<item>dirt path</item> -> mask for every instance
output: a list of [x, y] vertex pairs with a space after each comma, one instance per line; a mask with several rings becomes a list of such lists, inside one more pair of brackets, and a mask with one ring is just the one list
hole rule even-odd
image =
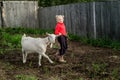
[[69, 42], [69, 47], [67, 52], [65, 56], [65, 58], [67, 61], [67, 63], [59, 63], [55, 57], [56, 56], [53, 56], [57, 50], [58, 49], [52, 49], [48, 48], [47, 53], [49, 56], [54, 62], [54, 64], [50, 64], [47, 59], [43, 58], [42, 59], [42, 66], [40, 67], [38, 67], [38, 55], [36, 54], [32, 54], [28, 55], [27, 62], [28, 63], [24, 64], [22, 63], [22, 59], [21, 50], [19, 50], [7, 51], [4, 55], [0, 54], [0, 80], [19, 80], [15, 77], [20, 74], [27, 75], [38, 77], [38, 80], [82, 80], [101, 80], [105, 79], [107, 80], [116, 79], [120, 79], [120, 77], [117, 75], [120, 75], [120, 51], [112, 50], [113, 49], [94, 47], [90, 46], [81, 44], [78, 42], [71, 41], [73, 42]]

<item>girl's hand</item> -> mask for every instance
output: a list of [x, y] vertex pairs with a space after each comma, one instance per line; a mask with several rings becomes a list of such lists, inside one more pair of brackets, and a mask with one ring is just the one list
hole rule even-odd
[[62, 35], [60, 32], [59, 35]]

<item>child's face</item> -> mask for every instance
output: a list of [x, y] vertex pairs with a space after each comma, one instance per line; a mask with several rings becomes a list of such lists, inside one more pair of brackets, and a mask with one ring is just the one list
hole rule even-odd
[[58, 22], [63, 23], [64, 19], [64, 17], [60, 15], [56, 17], [57, 21]]

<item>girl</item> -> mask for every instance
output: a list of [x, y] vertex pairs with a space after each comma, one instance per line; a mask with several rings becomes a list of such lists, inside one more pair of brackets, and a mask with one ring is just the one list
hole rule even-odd
[[66, 62], [64, 59], [64, 55], [67, 49], [67, 34], [65, 25], [63, 21], [64, 21], [64, 16], [62, 15], [56, 15], [57, 25], [56, 23], [55, 32], [56, 35], [60, 35], [57, 39], [60, 45], [60, 47], [59, 51], [55, 54], [59, 56], [59, 61], [62, 62]]

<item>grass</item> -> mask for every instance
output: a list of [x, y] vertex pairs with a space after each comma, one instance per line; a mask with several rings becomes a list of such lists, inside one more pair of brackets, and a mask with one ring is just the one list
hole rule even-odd
[[[36, 29], [32, 29], [24, 28], [18, 27], [20, 28], [0, 28], [0, 32], [1, 36], [0, 35], [1, 39], [0, 42], [0, 46], [9, 48], [21, 48], [21, 38], [24, 33], [26, 33], [28, 35], [34, 34], [34, 36], [38, 36], [43, 35], [41, 36], [45, 35], [46, 32], [51, 33], [55, 32], [52, 30]], [[85, 37], [80, 37], [76, 35], [74, 35], [69, 33], [68, 36], [69, 40], [73, 40], [78, 41], [84, 44], [88, 44], [94, 46], [103, 47], [115, 49], [120, 50], [120, 42], [118, 41], [113, 41], [109, 39], [89, 39]], [[57, 48], [57, 45], [55, 45], [54, 48]], [[3, 53], [2, 49], [0, 52], [1, 53]]]
[[78, 41], [82, 43], [83, 44], [87, 44], [97, 47], [101, 47], [110, 48], [118, 50], [120, 50], [120, 41], [114, 40], [112, 40], [108, 38], [101, 38], [95, 39], [84, 37], [80, 37], [76, 35], [70, 34], [69, 35], [69, 39], [72, 40]]
[[[0, 46], [3, 48], [6, 47], [4, 48], [10, 49], [17, 48], [21, 48], [21, 38], [24, 33], [27, 33], [25, 34], [29, 35], [33, 34], [37, 36], [44, 35], [45, 35], [46, 32], [51, 33], [53, 33], [53, 31], [51, 30], [35, 29], [21, 28], [0, 28], [0, 34], [1, 34], [0, 38], [1, 38], [0, 42]], [[6, 50], [0, 49], [0, 53], [4, 53], [2, 52]]]
[[20, 47], [20, 44], [21, 40], [20, 42], [22, 35], [21, 34], [17, 34], [11, 35], [10, 33], [4, 32], [2, 35], [3, 45], [5, 45], [12, 48]]

